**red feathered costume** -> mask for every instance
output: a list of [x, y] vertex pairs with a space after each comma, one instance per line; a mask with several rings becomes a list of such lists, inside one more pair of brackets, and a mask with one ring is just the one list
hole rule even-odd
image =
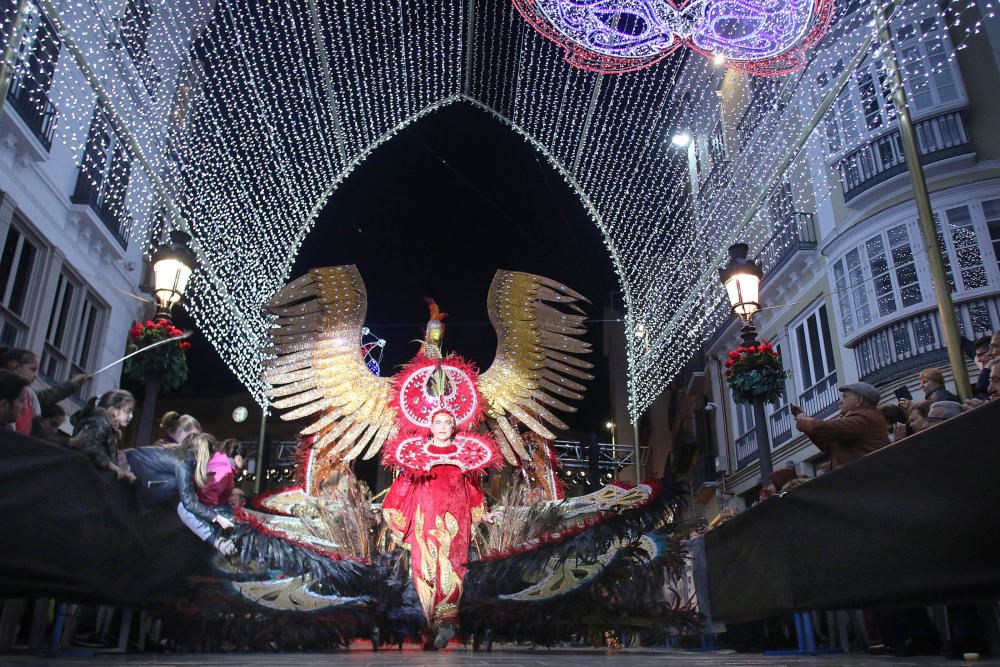
[[[456, 622], [473, 526], [484, 517], [486, 508], [479, 482], [484, 469], [498, 462], [497, 450], [491, 439], [465, 430], [476, 423], [481, 413], [481, 400], [476, 385], [474, 367], [454, 356], [442, 359], [419, 356], [401, 375], [398, 408], [403, 421], [412, 427], [386, 447], [385, 463], [402, 469], [382, 504], [383, 515], [395, 539], [411, 552], [411, 568], [416, 590], [428, 622], [432, 625]], [[436, 419], [448, 425], [446, 432], [439, 432]]]

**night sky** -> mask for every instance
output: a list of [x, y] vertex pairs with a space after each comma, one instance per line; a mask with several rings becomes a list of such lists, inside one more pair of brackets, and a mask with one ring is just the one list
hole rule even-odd
[[[383, 361], [383, 374], [389, 374], [415, 354], [428, 316], [424, 297], [433, 297], [448, 315], [444, 351], [457, 352], [486, 369], [492, 361], [497, 342], [486, 312], [486, 296], [494, 273], [499, 268], [537, 273], [561, 281], [593, 301], [584, 307], [590, 317], [598, 321], [617, 283], [599, 232], [575, 194], [554, 169], [523, 138], [485, 112], [470, 105], [461, 103], [442, 108], [403, 130], [380, 148], [353, 172], [328, 201], [295, 262], [293, 278], [313, 267], [356, 263], [365, 282], [369, 301], [367, 325], [388, 343]], [[601, 344], [603, 323], [589, 324], [596, 375], [578, 412], [566, 420], [574, 430], [600, 432], [611, 413], [606, 362]], [[240, 388], [230, 372], [221, 372], [221, 363], [202, 341], [192, 359], [192, 368], [205, 368], [207, 377], [221, 378], [212, 386], [202, 386], [200, 390], [217, 394]]]

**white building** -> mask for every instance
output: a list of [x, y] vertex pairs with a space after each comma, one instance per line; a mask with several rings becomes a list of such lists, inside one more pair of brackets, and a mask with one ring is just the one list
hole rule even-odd
[[[905, 384], [919, 398], [917, 375], [922, 368], [939, 367], [954, 390], [940, 327], [935, 298], [892, 105], [877, 64], [868, 60], [854, 73], [818, 129], [823, 140], [810, 143], [791, 179], [772, 195], [768, 209], [777, 233], [756, 255], [765, 270], [760, 296], [765, 306], [789, 305], [764, 312], [754, 319], [761, 336], [778, 347], [790, 376], [783, 404], [766, 407], [773, 468], [791, 465], [812, 476], [829, 465], [827, 457], [795, 429], [789, 406], [796, 403], [810, 414], [829, 418], [837, 413], [838, 386], [862, 379], [881, 389], [883, 401], [894, 401], [893, 390]], [[932, 13], [893, 22], [896, 49], [904, 59], [907, 89], [961, 332], [970, 341], [1000, 328], [1000, 128], [997, 124], [994, 97], [1000, 81], [1000, 20], [989, 20], [984, 31], [955, 52], [952, 32]], [[671, 415], [672, 422], [682, 421], [674, 448], [686, 437], [697, 450], [692, 469], [693, 490], [707, 518], [717, 513], [721, 502], [756, 499], [759, 474], [752, 408], [735, 404], [722, 376], [727, 352], [740, 343], [735, 317], [727, 319], [672, 387], [673, 405], [690, 406]], [[693, 174], [695, 195], [709, 196], [728, 166], [727, 152], [740, 150], [761, 114], [760, 102], [766, 100], [767, 82], [730, 71], [720, 80], [721, 100], [740, 100], [741, 108], [723, 108], [714, 132], [694, 139], [701, 169]], [[845, 67], [841, 59], [825, 72], [811, 72], [814, 99], [800, 111], [805, 119]], [[972, 379], [979, 373], [969, 358]]]
[[[0, 119], [0, 336], [1, 345], [34, 349], [41, 357], [39, 384], [61, 381], [79, 372], [92, 371], [122, 355], [131, 323], [149, 313], [139, 299], [145, 238], [136, 238], [133, 231], [148, 225], [149, 203], [136, 208], [137, 189], [148, 188], [144, 176], [114, 130], [97, 98], [49, 19], [33, 1], [29, 3], [15, 71]], [[78, 43], [96, 35], [85, 47], [86, 53], [99, 53], [105, 87], [115, 92], [114, 107], [127, 119], [157, 107], [172, 107], [177, 79], [191, 64], [175, 54], [176, 33], [197, 35], [198, 25], [178, 25], [176, 15], [166, 19], [150, 0], [126, 0], [75, 9], [88, 14], [60, 16], [65, 24], [93, 26], [103, 18], [114, 16], [87, 34], [74, 35]], [[120, 366], [91, 380], [65, 407], [74, 411], [83, 399], [118, 385]], [[16, 2], [2, 0], [3, 35], [7, 35]], [[139, 141], [145, 154], [154, 156], [162, 147]], [[79, 137], [80, 151], [72, 151], [73, 137]], [[78, 113], [65, 113], [72, 106]]]

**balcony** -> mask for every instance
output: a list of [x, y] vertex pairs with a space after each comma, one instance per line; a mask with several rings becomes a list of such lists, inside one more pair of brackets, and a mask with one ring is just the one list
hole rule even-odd
[[[854, 348], [861, 380], [877, 385], [895, 376], [917, 371], [946, 358], [946, 351], [937, 311], [925, 311], [895, 322], [862, 338]], [[955, 308], [961, 335], [970, 340], [991, 333], [1000, 327], [1000, 297], [987, 297], [958, 303]]]
[[799, 395], [799, 404], [807, 415], [819, 418], [825, 418], [837, 413], [840, 395], [837, 385], [837, 379], [836, 370], [811, 386]]
[[111, 208], [107, 191], [98, 186], [93, 185], [82, 170], [78, 176], [75, 190], [71, 198], [71, 203], [87, 206], [92, 211], [123, 249], [127, 249], [128, 239], [132, 223], [132, 217], [123, 202], [116, 211]]
[[46, 91], [41, 88], [34, 80], [20, 72], [16, 71], [11, 81], [7, 96], [7, 100], [16, 111], [18, 115], [34, 136], [44, 148], [46, 152], [50, 151], [58, 112], [49, 99]]
[[769, 424], [772, 450], [792, 440], [795, 421], [791, 413], [789, 404], [785, 404], [769, 416]]
[[817, 246], [817, 238], [815, 228], [814, 214], [805, 212], [797, 212], [793, 211], [779, 224], [778, 229], [765, 245], [755, 258], [764, 274], [762, 282], [766, 282], [770, 276], [775, 274], [798, 252], [804, 250], [815, 250]]
[[750, 430], [736, 439], [735, 446], [737, 469], [743, 469], [757, 460], [758, 452], [756, 437], [756, 433], [753, 425], [750, 425]]
[[[849, 202], [873, 187], [907, 171], [899, 131], [892, 130], [849, 154], [835, 165], [840, 174], [845, 203]], [[956, 156], [969, 154], [973, 151], [961, 112], [953, 111], [934, 116], [918, 122], [914, 126], [922, 164], [927, 165]]]

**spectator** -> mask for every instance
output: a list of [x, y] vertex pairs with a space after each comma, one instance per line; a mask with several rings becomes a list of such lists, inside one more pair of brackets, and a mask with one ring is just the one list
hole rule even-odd
[[829, 420], [820, 419], [806, 415], [798, 405], [792, 405], [791, 410], [796, 419], [796, 429], [806, 434], [813, 443], [823, 451], [829, 453], [831, 460], [831, 469], [835, 469], [889, 444], [886, 420], [876, 408], [880, 398], [880, 392], [871, 384], [859, 382], [841, 387], [840, 416]]
[[106, 392], [98, 399], [92, 398], [84, 408], [74, 416], [77, 420], [75, 433], [70, 440], [70, 446], [87, 455], [99, 469], [111, 470], [119, 479], [135, 482], [135, 475], [119, 464], [118, 447], [121, 436], [121, 430], [131, 422], [136, 401], [129, 391], [117, 389]]
[[760, 497], [760, 501], [775, 496], [780, 495], [783, 489], [788, 483], [796, 478], [796, 470], [792, 467], [785, 467], [772, 472], [769, 477], [769, 483], [761, 488]]
[[188, 436], [181, 445], [172, 452], [177, 458], [176, 474], [180, 502], [177, 508], [178, 515], [188, 528], [202, 540], [211, 544], [226, 557], [236, 554], [236, 547], [233, 541], [225, 537], [225, 531], [231, 530], [235, 525], [228, 515], [229, 507], [223, 507], [218, 504], [205, 504], [202, 500], [201, 496], [205, 489], [213, 480], [208, 468], [213, 453], [219, 451], [220, 447], [215, 438], [208, 434], [203, 433]]
[[19, 432], [27, 435], [31, 434], [33, 418], [41, 415], [43, 405], [56, 403], [70, 396], [90, 378], [87, 374], [80, 374], [67, 381], [36, 393], [29, 386], [38, 378], [39, 360], [36, 354], [30, 350], [18, 348], [7, 348], [0, 350], [0, 368], [25, 378], [29, 382], [28, 399], [22, 413], [17, 417], [15, 429]]
[[990, 373], [987, 388], [987, 398], [984, 400], [975, 398], [965, 401], [964, 406], [967, 408], [974, 408], [979, 406], [990, 400], [994, 400], [1000, 397], [1000, 356], [994, 354], [993, 358], [987, 363], [987, 369]]
[[229, 498], [229, 505], [234, 512], [245, 507], [247, 503], [247, 496], [244, 490], [236, 486], [232, 491]]
[[0, 370], [0, 429], [10, 431], [15, 430], [14, 425], [28, 401], [28, 386], [30, 382], [23, 377], [7, 371]]
[[169, 411], [162, 416], [159, 425], [164, 435], [154, 442], [152, 446], [177, 446], [189, 435], [202, 433], [202, 428], [197, 419], [187, 414], [180, 414], [175, 411]]
[[950, 401], [937, 401], [931, 405], [928, 413], [927, 420], [930, 426], [961, 414], [965, 409], [961, 403]]
[[988, 365], [994, 356], [991, 350], [991, 338], [987, 335], [975, 341], [975, 360], [980, 369], [980, 372], [976, 382], [972, 385], [972, 392], [973, 398], [984, 400], [988, 398], [988, 388], [990, 376], [990, 372]]
[[878, 409], [886, 420], [890, 442], [895, 442], [905, 437], [910, 434], [907, 426], [908, 416], [905, 410], [899, 404], [884, 404], [878, 406]]
[[916, 433], [925, 429], [931, 425], [928, 421], [930, 402], [923, 401], [911, 405], [909, 414], [908, 425], [910, 434]]
[[31, 436], [62, 446], [69, 446], [69, 436], [60, 430], [67, 418], [65, 410], [57, 403], [42, 404], [42, 413], [33, 419]]
[[949, 401], [958, 401], [958, 397], [947, 390], [943, 376], [940, 370], [936, 368], [929, 368], [922, 371], [919, 376], [920, 387], [925, 393], [925, 399], [931, 403], [942, 400]]

